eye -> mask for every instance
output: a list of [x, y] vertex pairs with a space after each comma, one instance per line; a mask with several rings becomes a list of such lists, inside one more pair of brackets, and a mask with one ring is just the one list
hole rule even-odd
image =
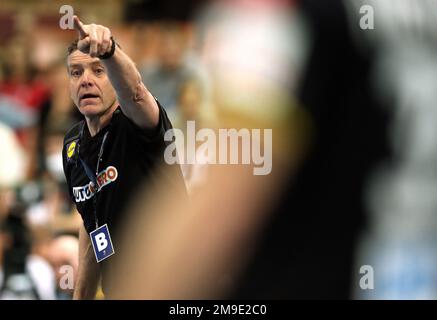
[[102, 68], [96, 68], [95, 70], [95, 74], [98, 75], [100, 75], [104, 73], [104, 69]]
[[74, 69], [70, 71], [70, 75], [73, 77], [78, 78], [76, 77], [80, 77], [81, 73], [81, 71], [77, 69]]

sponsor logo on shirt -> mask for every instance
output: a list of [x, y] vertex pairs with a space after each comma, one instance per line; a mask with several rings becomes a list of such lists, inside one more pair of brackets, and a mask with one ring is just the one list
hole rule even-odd
[[67, 154], [68, 158], [71, 158], [74, 154], [76, 146], [76, 141], [74, 141], [68, 146], [67, 150]]
[[111, 183], [116, 180], [118, 176], [118, 172], [116, 168], [112, 166], [108, 166], [107, 168], [99, 173], [96, 180], [98, 185], [96, 187], [93, 182], [89, 182], [86, 186], [73, 187], [73, 193], [76, 202], [81, 202], [86, 201], [92, 198], [96, 192], [98, 192], [105, 186]]

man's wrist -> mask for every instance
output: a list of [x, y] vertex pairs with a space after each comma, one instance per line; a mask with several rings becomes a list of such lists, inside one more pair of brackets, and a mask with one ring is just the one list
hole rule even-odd
[[111, 46], [109, 51], [108, 51], [104, 54], [99, 56], [99, 60], [100, 59], [102, 60], [111, 58], [114, 54], [116, 47], [117, 44], [116, 43], [113, 37], [112, 36], [110, 37], [111, 41]]

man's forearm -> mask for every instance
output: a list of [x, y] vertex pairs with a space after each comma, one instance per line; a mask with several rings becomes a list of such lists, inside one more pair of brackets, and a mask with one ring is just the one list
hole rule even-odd
[[107, 70], [108, 76], [116, 92], [121, 107], [126, 115], [137, 124], [143, 127], [151, 128], [157, 126], [159, 115], [159, 110], [155, 100], [151, 93], [147, 89], [142, 82], [141, 76], [134, 63], [120, 48], [116, 47], [114, 54], [110, 59], [101, 60]]
[[90, 239], [84, 227], [82, 225], [79, 235], [79, 266], [76, 284], [74, 292], [73, 299], [77, 300], [90, 299], [94, 299], [97, 289], [98, 284], [100, 277], [100, 270], [95, 258]]

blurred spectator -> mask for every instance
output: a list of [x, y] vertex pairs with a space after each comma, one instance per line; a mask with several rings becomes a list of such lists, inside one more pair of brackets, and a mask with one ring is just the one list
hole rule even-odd
[[157, 61], [153, 64], [141, 66], [140, 71], [143, 81], [148, 88], [158, 99], [168, 113], [170, 120], [174, 120], [179, 111], [177, 108], [179, 91], [183, 84], [190, 79], [195, 79], [204, 86], [207, 87], [207, 79], [194, 55], [187, 50], [187, 41], [182, 24], [174, 22], [165, 22], [160, 25], [158, 36], [157, 53]]
[[25, 173], [26, 177], [32, 178], [35, 173], [36, 167], [36, 154], [37, 128], [36, 126], [39, 112], [43, 104], [48, 99], [48, 84], [45, 84], [35, 79], [35, 74], [29, 58], [29, 51], [30, 44], [24, 35], [20, 35], [16, 39], [6, 50], [5, 59], [5, 72], [3, 80], [0, 84], [0, 121], [13, 128], [19, 138], [27, 156], [28, 161]]
[[[174, 127], [181, 130], [187, 137], [187, 125], [188, 121], [195, 121], [196, 131], [204, 127], [213, 127], [214, 125], [205, 115], [205, 110], [202, 106], [204, 101], [202, 87], [200, 83], [195, 79], [187, 79], [181, 85], [179, 89], [178, 102], [177, 106], [179, 111], [178, 115], [173, 123]], [[181, 163], [181, 167], [189, 193], [195, 192], [195, 189], [201, 187], [206, 182], [208, 165], [207, 162], [208, 157], [207, 152], [206, 145], [200, 141], [196, 141], [195, 152], [192, 153], [188, 151], [186, 141], [181, 141], [181, 139], [176, 139], [176, 144]], [[196, 159], [187, 159], [193, 154]]]
[[42, 257], [32, 254], [31, 249], [31, 244], [30, 233], [23, 220], [23, 215], [24, 209], [16, 205], [10, 212], [0, 231], [0, 249], [1, 247], [0, 258], [1, 263], [0, 270], [0, 299], [34, 299], [50, 300], [55, 299], [55, 281], [54, 274], [51, 267]]
[[0, 140], [1, 144], [0, 161], [0, 189], [14, 186], [22, 182], [25, 176], [25, 172], [26, 160], [23, 148], [21, 146], [18, 140], [10, 128], [0, 123]]
[[182, 83], [178, 91], [179, 92], [178, 99], [178, 106], [180, 117], [175, 123], [175, 127], [183, 128], [188, 120], [195, 121], [200, 125], [201, 120], [202, 104], [203, 100], [201, 84], [195, 79], [186, 79], [186, 81]]

